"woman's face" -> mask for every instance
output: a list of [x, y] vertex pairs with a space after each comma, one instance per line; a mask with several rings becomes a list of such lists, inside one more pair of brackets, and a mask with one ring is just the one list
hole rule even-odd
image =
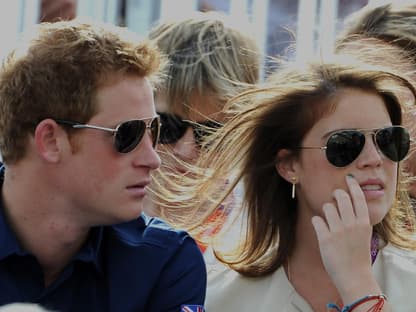
[[[296, 196], [298, 200], [300, 217], [310, 223], [310, 216], [319, 215], [323, 216], [322, 205], [327, 202], [334, 202], [332, 195], [333, 191], [338, 188], [348, 191], [345, 180], [346, 174], [352, 174], [361, 186], [367, 202], [371, 224], [377, 224], [382, 220], [392, 205], [395, 197], [397, 178], [397, 164], [380, 153], [374, 142], [372, 133], [368, 131], [365, 135], [365, 144], [362, 151], [352, 163], [344, 167], [336, 167], [327, 160], [325, 150], [315, 149], [302, 149], [299, 157], [294, 164], [299, 182], [296, 186]], [[307, 134], [301, 145], [314, 147], [325, 146], [329, 133], [337, 130], [348, 129], [377, 129], [392, 125], [389, 115], [384, 102], [380, 96], [357, 89], [347, 88], [338, 92], [336, 100], [336, 108], [334, 112], [319, 120]]]
[[[166, 102], [162, 96], [156, 97], [155, 103], [157, 112], [162, 113], [172, 113], [181, 118], [181, 119], [203, 124], [210, 120], [211, 121], [216, 121], [221, 124], [223, 120], [222, 110], [223, 104], [214, 97], [193, 95], [190, 99], [189, 104], [190, 106], [189, 115], [185, 116], [183, 112], [179, 111], [169, 111]], [[196, 161], [200, 151], [200, 147], [196, 142], [193, 128], [189, 125], [183, 135], [175, 142], [170, 144], [159, 144], [159, 150], [164, 151], [169, 151], [182, 161], [192, 164]], [[172, 159], [166, 159], [165, 157], [164, 162], [169, 162], [168, 166], [172, 168], [173, 167], [178, 171], [183, 173], [187, 169]], [[163, 119], [162, 121], [162, 128], [163, 126]]]

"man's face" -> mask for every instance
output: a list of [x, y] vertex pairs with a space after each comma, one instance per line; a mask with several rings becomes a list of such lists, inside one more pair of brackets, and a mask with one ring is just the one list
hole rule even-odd
[[[143, 201], [150, 178], [150, 172], [160, 166], [160, 158], [153, 147], [151, 136], [148, 129], [140, 142], [133, 150], [127, 153], [120, 153], [113, 147], [114, 137], [112, 133], [95, 129], [80, 129], [75, 132], [77, 149], [71, 157], [68, 173], [75, 177], [69, 187], [75, 213], [79, 214], [80, 219], [86, 226], [117, 223], [131, 220], [138, 217], [142, 211]], [[97, 93], [98, 113], [89, 120], [86, 124], [115, 129], [121, 123], [128, 120], [148, 118], [156, 115], [153, 99], [152, 88], [146, 79], [134, 76], [124, 76], [120, 79], [116, 80], [100, 88]]]

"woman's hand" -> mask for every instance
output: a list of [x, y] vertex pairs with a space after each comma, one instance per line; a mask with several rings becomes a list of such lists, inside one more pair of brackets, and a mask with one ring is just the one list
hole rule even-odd
[[380, 290], [372, 274], [370, 248], [372, 231], [372, 227], [370, 223], [368, 209], [365, 197], [357, 181], [351, 176], [346, 177], [349, 193], [341, 189], [336, 189], [333, 193], [335, 203], [325, 203], [323, 206], [324, 218], [317, 216], [312, 217], [312, 222], [317, 235], [322, 260], [326, 270], [336, 287], [344, 302], [349, 303], [364, 295], [371, 293], [380, 293]]

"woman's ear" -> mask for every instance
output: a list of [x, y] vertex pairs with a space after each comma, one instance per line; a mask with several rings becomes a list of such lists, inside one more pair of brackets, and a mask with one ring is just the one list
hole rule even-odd
[[50, 119], [44, 119], [37, 125], [35, 130], [34, 137], [34, 141], [37, 153], [42, 159], [46, 161], [55, 163], [59, 161], [61, 157], [62, 147], [61, 145], [64, 134], [65, 134], [62, 128], [58, 126], [54, 120]]
[[276, 164], [275, 167], [279, 175], [283, 178], [290, 183], [294, 183], [293, 182], [294, 177], [297, 177], [297, 173], [295, 167], [295, 162], [296, 160], [291, 151], [287, 149], [281, 149], [277, 154]]

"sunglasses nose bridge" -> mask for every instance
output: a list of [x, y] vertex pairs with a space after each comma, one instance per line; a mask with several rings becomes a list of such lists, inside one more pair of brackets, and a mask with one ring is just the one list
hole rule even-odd
[[[381, 158], [383, 154], [377, 142], [377, 141], [376, 137], [379, 130], [366, 130], [368, 131], [363, 131], [364, 137], [365, 139], [364, 146], [363, 146], [360, 154], [371, 152], [367, 149], [372, 149], [374, 148], [379, 159], [381, 159]], [[373, 146], [369, 146], [370, 142], [371, 142]], [[368, 138], [371, 137], [371, 139]]]
[[369, 131], [369, 133], [367, 133], [371, 136], [371, 140], [374, 145], [378, 151], [379, 153], [380, 151], [379, 146], [378, 146], [376, 138], [377, 132], [378, 131]]
[[160, 137], [161, 126], [162, 126], [161, 122], [159, 118], [160, 117], [157, 117], [153, 119], [148, 123], [147, 122], [145, 131], [146, 130], [151, 138], [153, 147], [156, 148], [157, 145]]

